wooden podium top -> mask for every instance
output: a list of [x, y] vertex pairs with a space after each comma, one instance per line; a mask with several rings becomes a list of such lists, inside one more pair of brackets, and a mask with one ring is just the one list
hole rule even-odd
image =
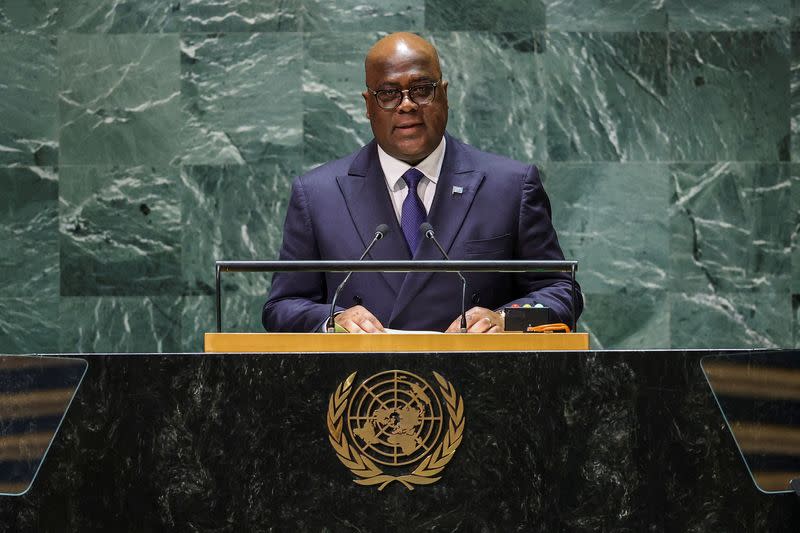
[[460, 333], [438, 334], [394, 333], [390, 334], [258, 333], [205, 333], [205, 353], [323, 353], [330, 352], [353, 353], [420, 352], [488, 352], [511, 351], [542, 351], [565, 350], [581, 351], [589, 349], [588, 333], [512, 333], [490, 334], [466, 334]]

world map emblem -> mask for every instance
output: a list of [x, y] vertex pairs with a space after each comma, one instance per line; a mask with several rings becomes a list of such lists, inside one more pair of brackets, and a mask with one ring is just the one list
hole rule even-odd
[[416, 485], [429, 485], [441, 479], [441, 473], [452, 458], [462, 439], [465, 421], [463, 400], [450, 382], [436, 372], [432, 373], [434, 386], [421, 377], [403, 370], [390, 370], [371, 375], [354, 388], [355, 372], [342, 381], [330, 398], [327, 415], [329, 438], [339, 460], [357, 476], [354, 482], [361, 485], [376, 486], [380, 491], [393, 482], [398, 482], [410, 490]]

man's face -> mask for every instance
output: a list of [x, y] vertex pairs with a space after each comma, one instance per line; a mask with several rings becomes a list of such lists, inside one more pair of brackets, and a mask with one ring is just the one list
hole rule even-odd
[[[419, 106], [405, 96], [397, 108], [390, 110], [383, 109], [377, 103], [373, 94], [368, 91], [362, 93], [366, 103], [367, 116], [370, 120], [373, 133], [381, 148], [393, 157], [413, 165], [417, 164], [431, 153], [439, 144], [446, 128], [448, 112], [447, 95], [447, 81], [441, 81], [435, 91], [435, 98], [428, 104]], [[396, 89], [405, 90], [420, 84], [440, 82], [441, 73], [436, 62], [430, 55], [408, 46], [401, 45], [377, 60], [370, 61], [366, 68], [366, 78], [367, 86], [374, 91], [385, 89]]]

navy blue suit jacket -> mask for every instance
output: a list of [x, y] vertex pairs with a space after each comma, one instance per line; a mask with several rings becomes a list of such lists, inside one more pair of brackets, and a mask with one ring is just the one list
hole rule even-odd
[[[564, 260], [551, 219], [551, 208], [536, 167], [477, 150], [448, 135], [445, 156], [428, 220], [451, 259], [513, 259]], [[377, 151], [375, 140], [345, 158], [323, 165], [295, 179], [285, 222], [280, 259], [285, 260], [357, 260], [373, 237], [376, 226], [385, 222], [391, 231], [375, 245], [368, 258], [376, 260], [412, 260], [389, 195]], [[461, 283], [455, 273], [354, 273], [338, 300], [340, 310], [360, 303], [373, 313], [386, 328], [444, 330], [461, 314]], [[263, 310], [262, 321], [266, 331], [316, 332], [329, 313], [330, 301], [344, 273], [275, 273], [271, 291]], [[468, 308], [476, 304], [493, 310], [512, 303], [540, 303], [551, 308], [561, 322], [570, 323], [571, 292], [567, 274], [522, 274], [464, 273], [468, 283]], [[423, 240], [412, 259], [442, 259], [431, 241]], [[579, 287], [576, 308], [579, 315], [583, 305]], [[454, 186], [463, 188], [461, 193], [453, 193]]]

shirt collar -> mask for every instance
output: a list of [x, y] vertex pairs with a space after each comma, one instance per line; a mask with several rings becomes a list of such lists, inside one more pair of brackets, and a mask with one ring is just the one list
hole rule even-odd
[[[402, 175], [412, 166], [389, 155], [378, 145], [378, 150], [379, 160], [388, 186], [390, 190], [397, 190], [406, 185], [401, 179]], [[417, 165], [415, 167], [423, 173], [431, 182], [436, 183], [440, 174], [443, 162], [446, 145], [445, 137], [443, 136], [439, 144], [432, 153]]]

